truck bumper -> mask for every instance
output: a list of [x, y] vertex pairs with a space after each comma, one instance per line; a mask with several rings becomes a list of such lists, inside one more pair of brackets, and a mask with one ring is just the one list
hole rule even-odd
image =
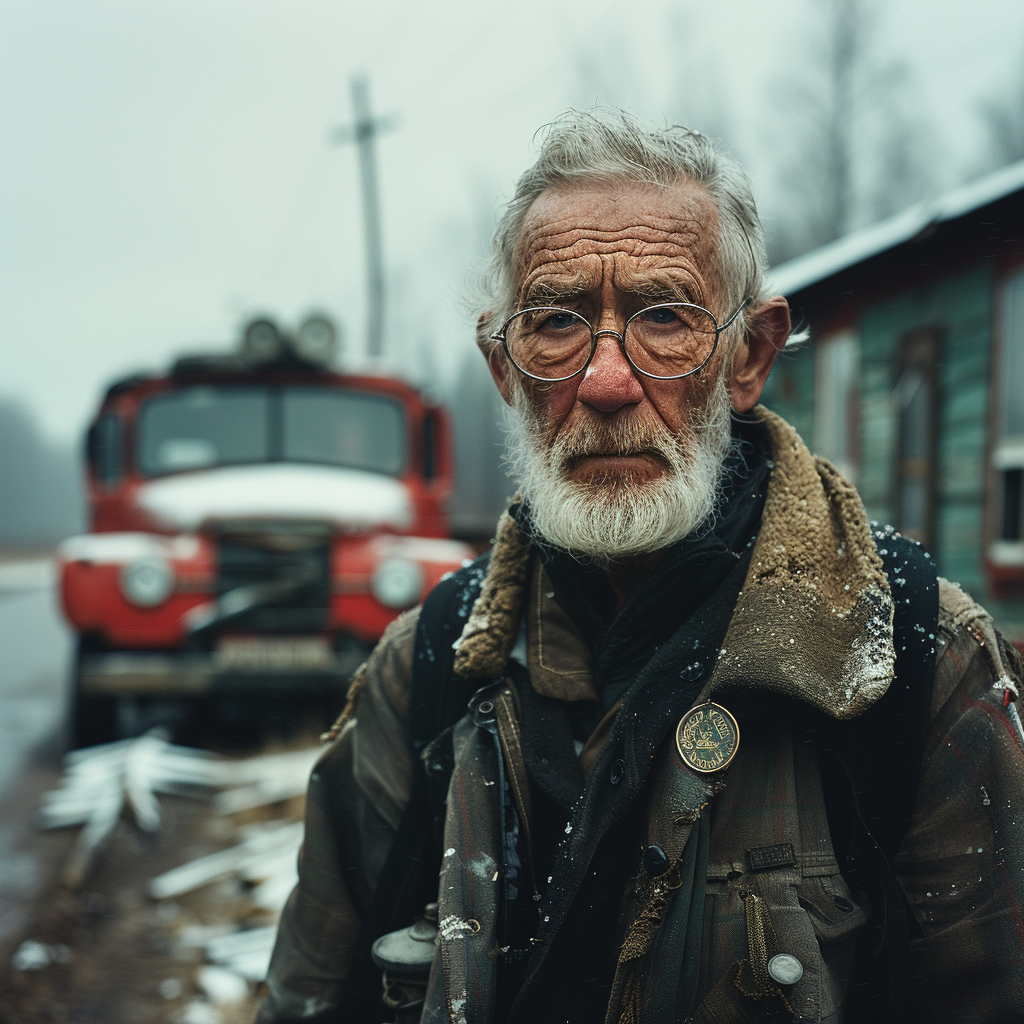
[[240, 699], [254, 699], [276, 697], [308, 697], [343, 694], [364, 656], [361, 652], [345, 650], [316, 665], [253, 664], [249, 665], [227, 664], [215, 654], [196, 653], [114, 652], [83, 654], [79, 660], [78, 692], [86, 696], [136, 696], [218, 697]]

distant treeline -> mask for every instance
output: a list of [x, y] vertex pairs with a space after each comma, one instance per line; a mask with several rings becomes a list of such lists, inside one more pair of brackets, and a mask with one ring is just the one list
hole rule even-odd
[[55, 444], [44, 437], [29, 411], [16, 399], [0, 395], [0, 547], [14, 548], [44, 546], [83, 530], [85, 525], [85, 508], [80, 451], [77, 446]]
[[504, 449], [503, 402], [489, 374], [485, 361], [475, 349], [466, 353], [460, 365], [454, 386], [449, 393], [441, 396], [452, 416], [456, 459], [455, 490], [449, 506], [455, 533], [473, 539], [492, 538], [496, 523], [512, 494], [513, 486], [504, 472], [502, 458]]

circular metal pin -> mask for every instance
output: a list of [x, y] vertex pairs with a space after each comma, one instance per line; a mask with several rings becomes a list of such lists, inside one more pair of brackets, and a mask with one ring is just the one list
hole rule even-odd
[[683, 761], [692, 769], [700, 773], [713, 773], [724, 769], [731, 763], [739, 748], [739, 726], [734, 716], [725, 707], [713, 702], [707, 702], [691, 709], [679, 722], [676, 732], [677, 749]]
[[770, 959], [767, 966], [769, 975], [779, 984], [788, 986], [793, 985], [800, 981], [803, 975], [803, 967], [799, 960], [793, 955], [786, 953], [780, 953]]

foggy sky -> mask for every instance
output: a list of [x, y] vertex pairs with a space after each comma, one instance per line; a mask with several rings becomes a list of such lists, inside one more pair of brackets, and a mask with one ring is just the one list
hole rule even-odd
[[[391, 357], [423, 373], [417, 350], [435, 344], [435, 366], [449, 376], [472, 339], [469, 318], [459, 299], [498, 203], [533, 157], [532, 133], [560, 109], [600, 99], [626, 103], [645, 116], [662, 117], [685, 107], [688, 90], [707, 107], [709, 85], [748, 144], [748, 163], [765, 209], [773, 216], [769, 160], [780, 121], [772, 81], [805, 58], [799, 42], [809, 0], [782, 0], [771, 6], [749, 0], [703, 5], [658, 0], [642, 5], [643, 23], [624, 23], [621, 3], [530, 0], [491, 6], [467, 0], [437, 4], [191, 0], [142, 4], [134, 0], [5, 0], [0, 7], [0, 313], [0, 393], [16, 395], [54, 439], [77, 436], [110, 378], [140, 368], [160, 369], [182, 348], [226, 348], [247, 315], [267, 310], [288, 325], [309, 308], [327, 309], [341, 322], [352, 358], [358, 359], [363, 333], [362, 227], [353, 150], [327, 144], [327, 131], [350, 118], [349, 81], [354, 72], [369, 73], [374, 109], [401, 119], [378, 147], [387, 264], [392, 296]], [[1024, 41], [1024, 5], [1008, 0], [975, 0], [967, 17], [961, 4], [916, 1], [893, 5], [880, 29], [889, 51], [910, 61], [921, 85], [921, 113], [938, 127], [937, 179], [951, 186], [972, 168], [981, 139], [974, 106], [1006, 80]]]

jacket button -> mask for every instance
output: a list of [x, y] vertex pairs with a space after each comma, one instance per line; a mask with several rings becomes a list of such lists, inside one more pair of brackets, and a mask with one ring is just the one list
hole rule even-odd
[[486, 728], [494, 723], [495, 719], [495, 711], [493, 702], [489, 700], [482, 700], [473, 711], [473, 719], [476, 726]]
[[785, 953], [780, 953], [770, 959], [767, 966], [768, 972], [773, 979], [780, 985], [793, 985], [800, 981], [803, 975], [803, 966], [795, 956]]
[[623, 759], [619, 758], [614, 760], [610, 766], [609, 779], [612, 785], [617, 785], [622, 779], [625, 772], [625, 763]]
[[668, 869], [670, 865], [669, 858], [661, 847], [652, 844], [645, 849], [643, 856], [643, 867], [649, 877], [657, 877], [665, 873]]

